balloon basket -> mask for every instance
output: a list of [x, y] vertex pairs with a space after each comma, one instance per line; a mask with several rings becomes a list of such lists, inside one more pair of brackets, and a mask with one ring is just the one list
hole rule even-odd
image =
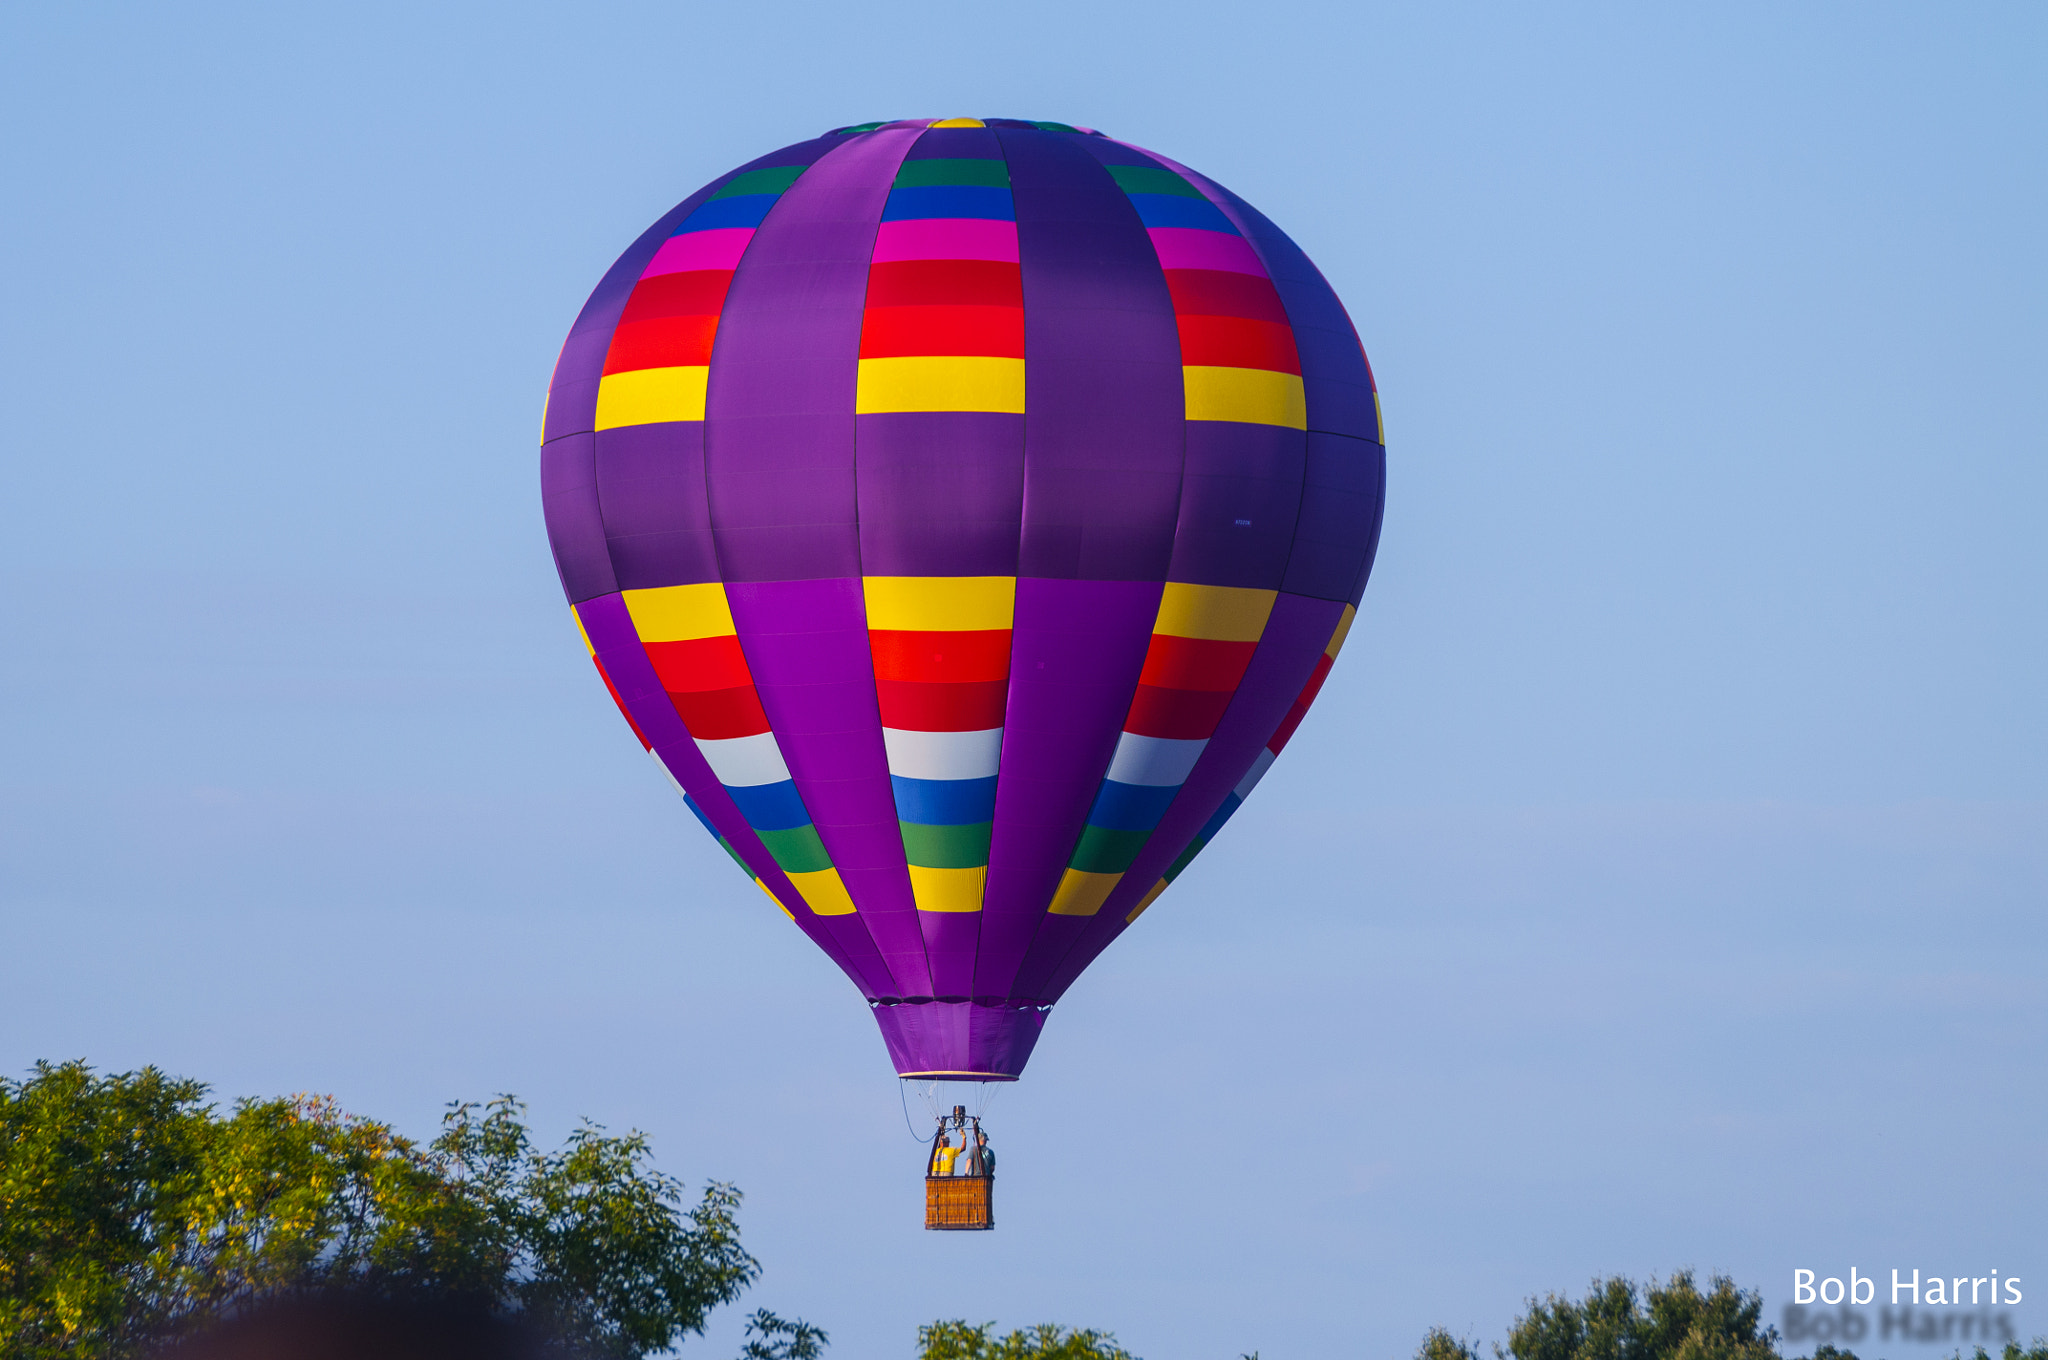
[[927, 1176], [926, 1181], [926, 1199], [925, 1226], [926, 1230], [991, 1230], [994, 1226], [992, 1210], [992, 1176], [961, 1176]]
[[951, 1113], [939, 1115], [926, 1167], [926, 1230], [989, 1230], [994, 1228], [991, 1193], [995, 1160], [977, 1116], [969, 1116], [963, 1106], [955, 1105]]

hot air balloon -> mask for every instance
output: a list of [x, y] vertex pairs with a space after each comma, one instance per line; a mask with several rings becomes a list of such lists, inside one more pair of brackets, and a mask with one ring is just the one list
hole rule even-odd
[[1385, 457], [1374, 383], [1354, 326], [1303, 251], [1242, 199], [1174, 161], [1086, 128], [1010, 118], [862, 123], [772, 152], [717, 178], [660, 218], [608, 270], [573, 325], [553, 376], [544, 422], [542, 477], [547, 530], [564, 588], [598, 671], [640, 741], [735, 864], [861, 989], [901, 1077], [990, 1082], [1020, 1075], [1052, 1007], [1087, 964], [1142, 915], [1227, 821], [1293, 735], [1343, 643], [1375, 554]]

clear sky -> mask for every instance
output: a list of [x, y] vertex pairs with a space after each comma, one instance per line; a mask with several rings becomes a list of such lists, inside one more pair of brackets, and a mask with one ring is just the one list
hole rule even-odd
[[[827, 1327], [839, 1357], [909, 1355], [915, 1324], [945, 1315], [1108, 1327], [1148, 1360], [1408, 1355], [1431, 1323], [1497, 1337], [1524, 1297], [1616, 1271], [1726, 1270], [1782, 1305], [1795, 1268], [2021, 1275], [2023, 1330], [2048, 1333], [2048, 723], [2048, 434], [2048, 11], [2036, 5], [1397, 6], [1053, 1], [1006, 6], [16, 4], [0, 20], [6, 421], [0, 547], [0, 1069], [77, 1055], [112, 1070], [154, 1062], [232, 1095], [318, 1090], [425, 1137], [446, 1100], [517, 1091], [550, 1142], [580, 1116], [649, 1132], [666, 1170], [740, 1182], [762, 1304]], [[855, 121], [968, 114], [1076, 121], [1155, 148], [1233, 187], [1295, 235], [1348, 302], [1380, 377], [1391, 452], [1385, 538], [1353, 639], [1308, 724], [1229, 831], [1056, 1009], [1027, 1077], [990, 1109], [1003, 1167], [995, 1234], [922, 1233], [919, 1165], [881, 1042], [857, 995], [705, 838], [619, 720], [577, 642], [548, 557], [536, 487], [539, 412], [554, 353], [590, 286], [639, 230], [706, 179], [762, 152]], [[738, 1308], [686, 1354], [736, 1351]]]

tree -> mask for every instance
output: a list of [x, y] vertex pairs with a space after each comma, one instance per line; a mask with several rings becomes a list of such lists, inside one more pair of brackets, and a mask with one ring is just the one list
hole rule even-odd
[[801, 1321], [786, 1321], [767, 1309], [758, 1309], [746, 1324], [747, 1341], [739, 1360], [819, 1360], [829, 1338], [823, 1330]]
[[920, 1327], [918, 1360], [1137, 1360], [1116, 1343], [1113, 1335], [1088, 1329], [1070, 1330], [1054, 1324], [1041, 1324], [997, 1337], [994, 1322], [972, 1325], [959, 1319], [944, 1320]]
[[1712, 1276], [1708, 1293], [1700, 1292], [1690, 1271], [1679, 1271], [1663, 1286], [1653, 1280], [1639, 1295], [1636, 1284], [1622, 1277], [1596, 1281], [1582, 1304], [1552, 1293], [1544, 1301], [1529, 1300], [1529, 1310], [1510, 1332], [1507, 1351], [1518, 1360], [1777, 1360], [1775, 1331], [1761, 1325], [1762, 1299], [1755, 1291], [1740, 1291], [1728, 1277]]
[[[1491, 1349], [1496, 1360], [1667, 1360], [1780, 1360], [1776, 1328], [1761, 1325], [1762, 1301], [1758, 1292], [1741, 1290], [1727, 1276], [1712, 1276], [1706, 1293], [1698, 1289], [1693, 1272], [1684, 1269], [1661, 1285], [1653, 1278], [1643, 1290], [1626, 1278], [1595, 1279], [1582, 1303], [1553, 1293], [1540, 1301], [1530, 1297], [1527, 1312], [1512, 1325], [1505, 1352], [1497, 1343]], [[1481, 1360], [1475, 1345], [1440, 1328], [1431, 1328], [1417, 1351], [1417, 1360]], [[2037, 1341], [2031, 1350], [2009, 1342], [2001, 1356], [1990, 1356], [1979, 1346], [1973, 1360], [2048, 1360], [2048, 1343]], [[1858, 1360], [1853, 1353], [1822, 1344], [1810, 1360]]]
[[[653, 1169], [647, 1140], [636, 1131], [619, 1138], [586, 1121], [557, 1153], [535, 1150], [515, 1098], [451, 1106], [441, 1135], [425, 1147], [319, 1097], [240, 1101], [225, 1116], [205, 1102], [206, 1086], [152, 1069], [103, 1077], [77, 1062], [39, 1065], [25, 1082], [0, 1078], [0, 1353], [23, 1360], [117, 1360], [258, 1299], [342, 1288], [364, 1297], [469, 1299], [595, 1356], [629, 1359], [672, 1347], [757, 1278], [760, 1266], [739, 1244], [737, 1189], [712, 1181], [692, 1206], [684, 1184]], [[775, 1319], [812, 1351], [787, 1350], [787, 1360], [813, 1360], [825, 1334]]]

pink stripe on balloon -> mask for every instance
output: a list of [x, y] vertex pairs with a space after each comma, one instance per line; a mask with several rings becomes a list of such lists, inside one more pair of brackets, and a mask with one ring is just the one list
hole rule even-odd
[[1267, 278], [1267, 272], [1251, 245], [1242, 237], [1217, 231], [1186, 228], [1153, 228], [1148, 231], [1163, 269], [1198, 269], [1240, 272]]
[[927, 259], [975, 259], [1015, 262], [1020, 260], [1016, 223], [983, 219], [915, 219], [881, 223], [872, 259], [874, 263]]
[[728, 228], [685, 233], [670, 238], [658, 249], [641, 276], [646, 277], [680, 272], [735, 269], [756, 230], [752, 228]]

